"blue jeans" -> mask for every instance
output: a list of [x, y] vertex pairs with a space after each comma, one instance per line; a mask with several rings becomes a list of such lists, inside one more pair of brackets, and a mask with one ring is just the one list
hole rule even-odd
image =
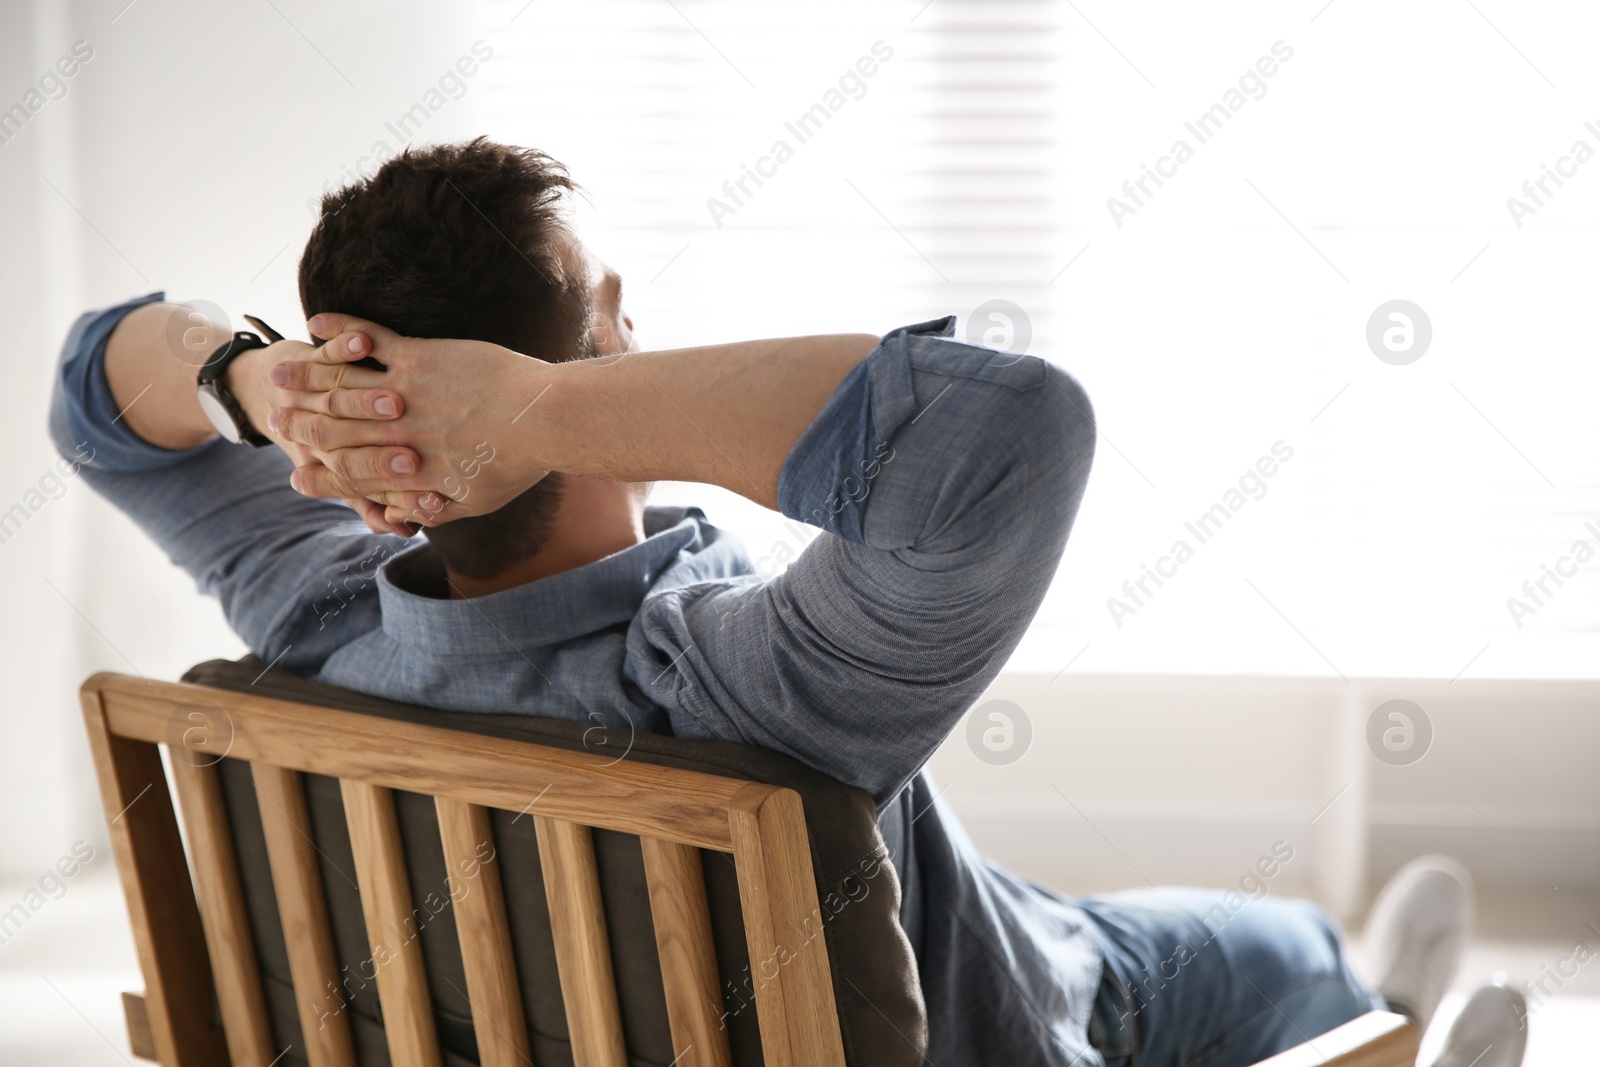
[[1094, 922], [1107, 971], [1092, 1017], [1090, 1035], [1112, 1067], [1244, 1067], [1321, 1034], [1384, 1003], [1361, 986], [1345, 963], [1338, 927], [1319, 909], [1307, 902], [1192, 889], [1158, 888], [1076, 900]]

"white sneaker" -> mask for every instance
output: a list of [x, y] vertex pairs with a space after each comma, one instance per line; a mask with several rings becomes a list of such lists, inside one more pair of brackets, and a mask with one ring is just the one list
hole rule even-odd
[[1525, 997], [1520, 991], [1497, 984], [1480, 987], [1467, 1002], [1448, 1033], [1443, 1048], [1433, 1067], [1518, 1067], [1522, 1062], [1527, 1040], [1527, 1009]]
[[1447, 856], [1431, 855], [1417, 858], [1406, 865], [1383, 887], [1368, 917], [1365, 938], [1377, 990], [1393, 1010], [1411, 1017], [1419, 1032], [1425, 1032], [1438, 1004], [1451, 986], [1470, 934], [1473, 905], [1472, 879], [1464, 867]]

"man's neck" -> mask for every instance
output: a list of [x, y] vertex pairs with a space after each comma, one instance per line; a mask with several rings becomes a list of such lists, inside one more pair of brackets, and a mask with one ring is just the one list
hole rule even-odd
[[491, 578], [472, 578], [447, 570], [452, 599], [473, 598], [503, 591], [592, 563], [644, 541], [642, 506], [636, 487], [617, 482], [565, 476], [559, 508], [552, 524], [550, 535], [538, 552]]

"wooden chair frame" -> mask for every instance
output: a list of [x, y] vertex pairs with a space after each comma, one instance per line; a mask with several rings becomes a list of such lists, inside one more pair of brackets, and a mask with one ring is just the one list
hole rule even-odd
[[[170, 1067], [268, 1067], [276, 1058], [215, 762], [224, 755], [251, 763], [308, 1054], [312, 1067], [350, 1067], [355, 1061], [347, 1014], [307, 992], [338, 988], [332, 936], [309, 828], [302, 774], [320, 774], [340, 780], [366, 924], [375, 951], [412, 914], [392, 790], [434, 796], [450, 875], [476, 867], [478, 884], [459, 897], [455, 915], [483, 1067], [526, 1067], [532, 1062], [497, 869], [476, 851], [489, 837], [489, 808], [529, 813], [535, 823], [574, 1058], [579, 1067], [627, 1067], [590, 828], [640, 836], [674, 1049], [682, 1066], [730, 1067], [699, 849], [734, 855], [750, 959], [785, 961], [755, 991], [763, 1053], [770, 1067], [845, 1066], [825, 938], [811, 936], [819, 907], [800, 797], [784, 788], [202, 687], [98, 673], [81, 687], [82, 704], [146, 990], [125, 998], [136, 1051]], [[376, 981], [395, 1067], [438, 1067], [440, 1057], [418, 939], [410, 938], [379, 962]], [[159, 750], [161, 743], [173, 747], [172, 769], [193, 863], [185, 854]], [[225, 708], [227, 729], [184, 729], [186, 708]]]
[[[755, 990], [761, 1043], [767, 1067], [845, 1067], [825, 938], [814, 937], [819, 906], [800, 796], [790, 789], [294, 703], [259, 695], [103, 673], [85, 681], [80, 698], [146, 989], [123, 995], [133, 1051], [169, 1067], [270, 1067], [277, 1060], [215, 762], [226, 756], [251, 763], [309, 1063], [314, 1067], [351, 1067], [355, 1060], [348, 1016], [332, 991], [319, 1000], [306, 991], [339, 989], [333, 943], [301, 776], [322, 775], [339, 779], [373, 955], [412, 914], [392, 790], [434, 796], [453, 897], [455, 872], [475, 869], [477, 882], [454, 909], [482, 1067], [529, 1067], [533, 1064], [497, 866], [477, 851], [490, 837], [489, 808], [530, 813], [535, 825], [573, 1054], [577, 1067], [627, 1067], [591, 832], [596, 827], [640, 836], [673, 1046], [680, 1067], [731, 1067], [699, 850], [729, 852], [735, 859], [749, 958], [783, 961]], [[379, 963], [376, 983], [395, 1067], [439, 1067], [440, 1054], [419, 941], [411, 937]], [[1416, 1055], [1416, 1033], [1401, 1017], [1374, 1012], [1265, 1062], [1271, 1066], [1410, 1067]], [[158, 745], [167, 744], [189, 845], [185, 851]], [[186, 711], [222, 709], [225, 723], [186, 729]]]

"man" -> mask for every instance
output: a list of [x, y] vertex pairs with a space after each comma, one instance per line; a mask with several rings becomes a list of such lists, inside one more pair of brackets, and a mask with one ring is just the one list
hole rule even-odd
[[[928, 1059], [935, 1064], [1251, 1063], [1389, 1001], [1426, 1024], [1449, 982], [1464, 934], [1466, 889], [1448, 867], [1425, 864], [1392, 891], [1380, 1001], [1349, 973], [1334, 926], [1310, 905], [1262, 899], [1212, 921], [1219, 895], [1172, 889], [1070, 902], [984, 861], [936, 794], [922, 766], [1014, 650], [1054, 574], [1087, 479], [1096, 434], [1087, 397], [1067, 373], [1035, 357], [1007, 358], [950, 340], [951, 319], [870, 335], [820, 336], [637, 355], [617, 276], [584, 251], [559, 212], [573, 183], [548, 156], [484, 141], [407, 151], [370, 179], [328, 197], [300, 264], [301, 299], [322, 348], [287, 342], [221, 357], [201, 408], [194, 366], [174, 357], [166, 336], [175, 308], [151, 296], [83, 317], [67, 340], [51, 425], [59, 447], [92, 446], [84, 477], [143, 526], [220, 603], [243, 640], [280, 669], [381, 696], [453, 710], [571, 716], [604, 725], [750, 743], [783, 752], [873, 795], [904, 893], [900, 919], [916, 955], [929, 1020]], [[715, 483], [824, 531], [781, 576], [758, 577], [741, 547], [692, 508], [646, 508], [647, 485], [658, 478]], [[362, 528], [341, 505], [297, 495], [289, 483], [311, 494], [347, 496], [375, 531], [426, 526], [425, 545]], [[265, 434], [293, 457], [216, 440], [219, 427], [230, 439]]]

